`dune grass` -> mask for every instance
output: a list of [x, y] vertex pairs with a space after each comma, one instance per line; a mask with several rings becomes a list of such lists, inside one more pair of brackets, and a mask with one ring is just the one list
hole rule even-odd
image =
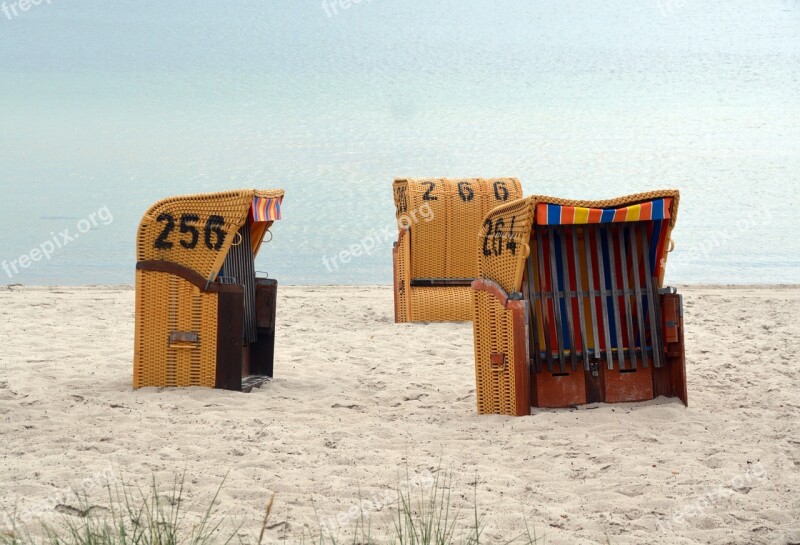
[[[85, 495], [79, 496], [81, 505], [64, 512], [53, 524], [41, 520], [0, 532], [0, 545], [195, 545], [266, 544], [266, 533], [275, 496], [268, 500], [258, 536], [243, 539], [242, 524], [234, 524], [231, 518], [220, 514], [218, 499], [224, 480], [202, 513], [189, 513], [184, 504], [184, 476], [177, 475], [168, 494], [161, 493], [154, 478], [146, 490], [129, 485], [108, 486], [108, 507], [92, 506]], [[306, 531], [306, 536], [299, 543], [313, 545], [476, 545], [490, 542], [483, 537], [485, 522], [475, 501], [472, 509], [465, 513], [455, 508], [450, 497], [452, 474], [436, 471], [432, 486], [415, 489], [398, 486], [396, 504], [387, 507], [392, 517], [392, 525], [382, 536], [373, 535], [369, 513], [363, 512], [344, 533], [347, 537], [341, 538], [321, 523], [314, 532]], [[529, 530], [502, 542], [507, 544], [518, 543], [524, 545], [543, 544], [543, 540]]]
[[184, 476], [175, 476], [171, 491], [167, 494], [162, 494], [154, 478], [146, 491], [131, 485], [107, 486], [108, 507], [100, 507], [91, 504], [85, 494], [75, 492], [79, 502], [79, 507], [59, 505], [55, 509], [63, 514], [53, 524], [38, 520], [33, 524], [16, 525], [9, 530], [0, 533], [0, 545], [227, 545], [235, 539], [236, 531], [220, 536], [226, 520], [216, 514], [220, 486], [203, 514], [190, 521], [187, 512], [183, 507]]

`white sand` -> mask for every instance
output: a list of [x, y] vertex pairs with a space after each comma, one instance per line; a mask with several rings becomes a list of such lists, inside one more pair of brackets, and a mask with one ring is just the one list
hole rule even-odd
[[[249, 531], [259, 526], [264, 503], [274, 490], [277, 494], [272, 523], [287, 522], [268, 531], [268, 542], [297, 542], [304, 531], [317, 530], [315, 514], [324, 519], [348, 512], [362, 498], [375, 498], [381, 508], [406, 470], [423, 480], [439, 466], [453, 470], [453, 501], [470, 510], [476, 479], [479, 508], [486, 515], [488, 544], [524, 530], [524, 519], [552, 544], [621, 543], [800, 543], [800, 288], [685, 288], [690, 409], [664, 398], [647, 403], [591, 406], [578, 410], [538, 410], [530, 417], [477, 416], [475, 405], [471, 324], [393, 324], [390, 288], [323, 287], [317, 288], [281, 287], [275, 381], [249, 394], [203, 389], [131, 391], [134, 291], [130, 288], [0, 288], [0, 510], [40, 510], [42, 501], [114, 464], [117, 478], [144, 485], [154, 472], [166, 486], [176, 472], [187, 471], [187, 507], [198, 510], [208, 502], [225, 474], [228, 478], [221, 494], [222, 510], [244, 516]], [[663, 535], [656, 530], [657, 519], [686, 514]], [[389, 509], [372, 509], [373, 526], [387, 526]], [[93, 488], [89, 498], [104, 505], [103, 494]]]

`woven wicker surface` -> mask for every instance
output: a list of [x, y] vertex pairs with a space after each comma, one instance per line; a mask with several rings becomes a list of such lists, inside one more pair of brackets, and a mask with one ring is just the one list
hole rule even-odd
[[[217, 326], [217, 293], [202, 293], [197, 287], [183, 279], [170, 274], [139, 270], [137, 274], [136, 307], [136, 327], [133, 384], [135, 388], [150, 386], [166, 387], [175, 386], [199, 386], [214, 387], [216, 378]], [[197, 344], [181, 343], [169, 344], [169, 333], [175, 331], [199, 332]]]
[[521, 183], [516, 178], [470, 179], [431, 178], [427, 179], [397, 179], [393, 186], [397, 220], [401, 228], [408, 227], [404, 242], [400, 236], [395, 262], [396, 321], [463, 321], [471, 319], [472, 311], [468, 288], [424, 288], [410, 287], [410, 281], [415, 278], [449, 279], [454, 278], [474, 278], [479, 274], [476, 253], [479, 242], [476, 235], [486, 214], [497, 205], [517, 199], [522, 195]]
[[405, 323], [410, 321], [409, 310], [410, 276], [410, 237], [407, 229], [400, 229], [398, 240], [393, 252], [394, 260], [393, 264], [394, 270], [394, 289], [395, 323]]
[[[511, 311], [505, 309], [493, 295], [484, 291], [473, 291], [474, 319], [473, 325], [474, 335], [476, 394], [479, 414], [497, 414], [514, 415], [516, 403], [515, 390], [515, 379], [513, 371], [513, 350], [514, 342]], [[489, 355], [494, 352], [505, 354], [510, 364], [503, 369], [492, 368]]]
[[446, 287], [412, 287], [410, 293], [410, 312], [409, 321], [467, 321], [472, 320], [471, 288], [467, 286], [448, 286]]
[[521, 199], [497, 208], [488, 214], [483, 223], [481, 231], [475, 235], [479, 246], [477, 252], [479, 263], [479, 277], [492, 279], [499, 283], [507, 293], [518, 291], [521, 283], [525, 259], [529, 253], [528, 241], [534, 218], [535, 205], [530, 204], [529, 199]]
[[[217, 328], [218, 294], [202, 291], [190, 282], [169, 273], [137, 270], [136, 279], [136, 315], [133, 383], [136, 388], [146, 386], [214, 386], [216, 379]], [[144, 214], [139, 227], [136, 246], [137, 261], [161, 260], [179, 264], [192, 269], [210, 282], [215, 279], [239, 229], [245, 225], [254, 197], [278, 198], [285, 193], [281, 190], [246, 190], [172, 197], [157, 202]], [[169, 337], [172, 332], [198, 332], [198, 341], [194, 343], [170, 343]], [[256, 224], [252, 250], [257, 250], [270, 222]]]
[[[482, 247], [477, 251], [479, 258], [480, 277], [495, 281], [509, 294], [522, 291], [522, 280], [525, 261], [531, 250], [528, 244], [535, 219], [536, 204], [543, 203], [594, 208], [617, 208], [665, 197], [672, 197], [670, 230], [676, 220], [680, 193], [676, 190], [659, 190], [600, 201], [583, 201], [562, 199], [544, 196], [531, 196], [497, 207], [488, 214], [484, 223], [485, 228], [481, 235]], [[527, 365], [527, 361], [523, 362], [514, 361], [512, 315], [491, 295], [486, 292], [473, 290], [475, 360], [476, 378], [476, 392], [479, 414], [489, 413], [513, 415], [516, 402], [513, 369], [518, 365]], [[508, 364], [502, 372], [492, 368], [490, 357], [492, 351], [506, 354]]]
[[403, 222], [409, 217], [412, 251], [411, 278], [468, 278], [477, 276], [478, 268], [475, 256], [477, 242], [474, 236], [487, 213], [498, 205], [518, 199], [522, 195], [520, 181], [514, 178], [492, 179], [408, 179], [396, 180], [394, 184], [396, 210], [398, 222]]

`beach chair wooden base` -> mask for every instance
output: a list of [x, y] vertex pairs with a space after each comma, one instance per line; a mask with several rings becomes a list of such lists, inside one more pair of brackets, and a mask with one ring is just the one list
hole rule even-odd
[[277, 280], [256, 278], [256, 314], [258, 339], [251, 347], [251, 364], [249, 372], [255, 375], [261, 375], [272, 378], [273, 374], [275, 335], [277, 290], [278, 284]]
[[662, 296], [661, 300], [662, 311], [664, 316], [666, 349], [666, 366], [654, 369], [654, 396], [677, 397], [688, 405], [684, 332], [683, 309], [682, 295], [675, 293], [669, 293]]
[[[216, 388], [247, 392], [260, 387], [273, 378], [277, 285], [277, 280], [256, 278], [256, 315], [258, 336], [256, 342], [244, 345], [240, 341], [237, 347], [236, 339], [242, 339], [242, 324], [235, 320], [228, 321], [230, 337], [222, 343], [228, 343], [230, 348], [217, 362], [217, 377]], [[243, 299], [241, 305], [234, 301], [235, 308], [231, 306], [230, 311], [238, 316], [244, 314]]]
[[663, 369], [644, 368], [634, 369], [615, 369], [609, 370], [600, 365], [589, 371], [582, 370], [550, 373], [545, 370], [531, 375], [531, 405], [535, 407], [550, 408], [562, 408], [597, 402], [613, 403], [645, 401], [659, 396], [672, 397], [682, 397], [674, 393], [673, 384], [681, 384], [680, 379], [675, 380], [671, 375], [673, 364], [668, 363]]
[[531, 405], [544, 408], [563, 408], [587, 403], [586, 383], [583, 370], [550, 373], [546, 371], [532, 374], [531, 379], [532, 390], [531, 395]]
[[510, 297], [494, 282], [487, 280], [475, 280], [472, 287], [476, 297], [490, 300], [481, 303], [481, 307], [490, 309], [491, 315], [482, 318], [503, 325], [504, 330], [512, 332], [510, 341], [504, 346], [495, 343], [487, 366], [477, 366], [479, 412], [508, 414], [518, 416], [529, 415], [531, 408], [566, 408], [591, 403], [613, 403], [646, 401], [661, 396], [678, 398], [688, 407], [681, 295], [673, 293], [660, 294], [661, 307], [667, 310], [662, 324], [667, 341], [664, 360], [657, 369], [654, 365], [633, 367], [630, 356], [623, 355], [624, 368], [620, 369], [615, 362], [610, 370], [603, 360], [591, 360], [588, 369], [581, 365], [574, 369], [568, 364], [563, 372], [556, 364], [551, 372], [542, 360], [537, 363], [530, 350], [532, 346], [524, 336], [531, 326], [524, 306], [529, 302], [514, 294]]
[[653, 398], [654, 389], [652, 367], [644, 368], [630, 368], [624, 369], [603, 369], [604, 381], [604, 394], [603, 399], [597, 399], [592, 401], [611, 403], [647, 401]]

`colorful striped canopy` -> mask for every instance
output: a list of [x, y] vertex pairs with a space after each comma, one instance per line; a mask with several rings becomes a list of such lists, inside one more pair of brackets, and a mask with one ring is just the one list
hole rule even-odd
[[281, 219], [281, 197], [271, 198], [254, 197], [254, 198], [251, 208], [251, 214], [253, 222], [267, 222]]
[[615, 223], [654, 220], [665, 220], [670, 218], [670, 211], [672, 203], [672, 198], [662, 198], [642, 203], [619, 208], [591, 208], [542, 203], [538, 203], [536, 207], [536, 223], [540, 225], [563, 225], [582, 224]]
[[[560, 293], [557, 310], [552, 300], [544, 299], [537, 319], [541, 329], [540, 335], [548, 334], [550, 346], [557, 346], [557, 336], [561, 338], [561, 343], [565, 350], [577, 345], [581, 349], [582, 339], [571, 336], [572, 327], [569, 322], [567, 306], [572, 305], [572, 316], [579, 316], [578, 298], [567, 298], [566, 293], [589, 293], [593, 290], [598, 294], [585, 299], [586, 305], [596, 305], [596, 316], [602, 316], [602, 304], [607, 306], [608, 324], [592, 319], [591, 306], [585, 309], [585, 331], [592, 331], [592, 321], [599, 330], [601, 350], [630, 346], [634, 343], [624, 325], [628, 320], [636, 325], [633, 332], [637, 343], [645, 333], [638, 326], [640, 316], [646, 320], [649, 308], [651, 293], [647, 287], [648, 282], [657, 287], [656, 277], [660, 274], [665, 243], [665, 219], [646, 224], [622, 223], [612, 226], [607, 225], [581, 229], [581, 235], [573, 234], [574, 227], [552, 228], [541, 226], [536, 228], [531, 242], [535, 249], [532, 253], [533, 292]], [[620, 292], [615, 303], [610, 291], [615, 285], [617, 290], [626, 290], [631, 293], [638, 286], [644, 294], [642, 310], [625, 304], [625, 296]], [[615, 338], [617, 322], [621, 325], [621, 338]], [[605, 337], [606, 326], [611, 335]], [[541, 347], [546, 341], [541, 336]], [[596, 347], [592, 342], [588, 342], [591, 348]], [[600, 295], [600, 290], [606, 290], [604, 295]], [[652, 334], [648, 328], [645, 335]], [[610, 338], [608, 343], [602, 341]]]

